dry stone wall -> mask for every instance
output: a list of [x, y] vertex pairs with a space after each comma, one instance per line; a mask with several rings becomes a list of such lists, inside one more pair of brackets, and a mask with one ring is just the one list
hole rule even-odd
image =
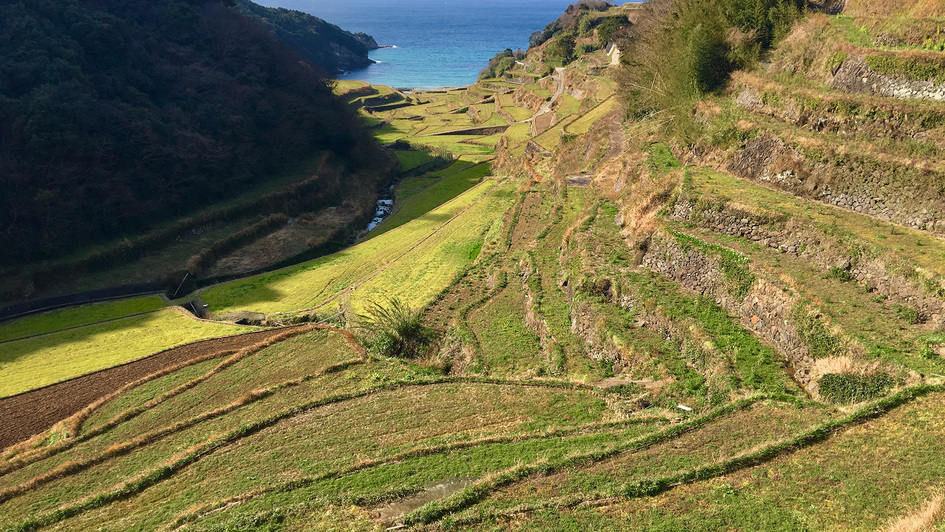
[[852, 54], [833, 70], [833, 75], [829, 82], [832, 87], [849, 92], [877, 94], [887, 97], [907, 99], [921, 99], [937, 101], [945, 101], [945, 84], [887, 76], [887, 75], [871, 70], [862, 56]]
[[945, 174], [847, 156], [818, 162], [809, 159], [797, 149], [772, 134], [763, 133], [733, 154], [727, 169], [739, 177], [770, 184], [786, 192], [877, 217], [917, 229], [945, 234], [945, 196], [939, 189], [945, 181]]
[[929, 140], [929, 129], [945, 122], [945, 114], [935, 109], [930, 109], [919, 112], [905, 105], [870, 102], [869, 106], [861, 107], [859, 102], [840, 99], [822, 102], [805, 100], [802, 95], [777, 93], [773, 96], [762, 94], [755, 87], [745, 86], [735, 100], [737, 105], [754, 113], [772, 118], [813, 132], [834, 133], [844, 137], [858, 134], [864, 137], [882, 138], [903, 141], [925, 142]]
[[845, 248], [830, 242], [827, 236], [801, 221], [782, 217], [760, 216], [728, 207], [708, 206], [682, 198], [674, 204], [669, 214], [676, 220], [689, 222], [718, 233], [745, 239], [804, 259], [810, 264], [823, 269], [825, 274], [831, 269], [843, 270], [855, 281], [870, 291], [888, 298], [890, 304], [900, 304], [916, 310], [920, 321], [937, 326], [945, 326], [945, 299], [930, 293], [923, 285], [924, 281], [908, 278], [900, 273], [894, 273], [881, 257], [853, 259]]
[[643, 261], [643, 265], [677, 282], [686, 288], [713, 298], [716, 302], [739, 320], [743, 326], [784, 355], [796, 381], [806, 388], [814, 385], [809, 378], [813, 361], [810, 357], [808, 347], [799, 336], [790, 316], [796, 302], [791, 295], [779, 286], [762, 279], [756, 280], [747, 296], [739, 301], [728, 293], [718, 260], [694, 249], [685, 249], [669, 236], [657, 234], [652, 240]]

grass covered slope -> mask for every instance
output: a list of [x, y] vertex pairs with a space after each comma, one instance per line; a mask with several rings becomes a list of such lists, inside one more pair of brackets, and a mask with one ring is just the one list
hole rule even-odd
[[[0, 456], [0, 515], [9, 516], [8, 530], [58, 529], [257, 530], [330, 529], [492, 530], [865, 529], [907, 527], [937, 531], [944, 526], [940, 409], [945, 396], [945, 249], [935, 225], [917, 215], [935, 210], [939, 102], [857, 93], [825, 82], [834, 40], [818, 48], [815, 27], [838, 39], [844, 18], [801, 13], [762, 0], [736, 12], [717, 2], [697, 18], [699, 2], [653, 0], [620, 30], [636, 39], [621, 45], [634, 61], [656, 52], [671, 54], [674, 64], [612, 67], [606, 53], [592, 48], [611, 11], [553, 33], [500, 76], [461, 90], [410, 93], [351, 82], [335, 87], [392, 143], [407, 173], [393, 193], [398, 210], [371, 237], [342, 252], [304, 265], [210, 288], [202, 295], [219, 320], [235, 310], [262, 312], [267, 325], [302, 318], [329, 319], [338, 326], [300, 326], [258, 345], [197, 360], [138, 381]], [[706, 57], [725, 57], [720, 85], [692, 82]], [[637, 81], [682, 76], [661, 95], [645, 94]], [[907, 180], [921, 175], [890, 204], [877, 192]], [[568, 36], [579, 52], [559, 70], [562, 40]], [[742, 15], [766, 11], [764, 20]]]
[[[483, 232], [492, 222], [491, 209], [499, 208], [501, 203], [496, 204], [496, 184], [489, 180], [411, 222], [344, 251], [295, 267], [218, 286], [203, 292], [201, 297], [208, 303], [211, 312], [218, 314], [237, 311], [280, 312], [321, 308], [344, 291], [370, 281], [383, 272], [396, 271], [418, 273], [429, 267], [438, 271], [441, 261], [445, 269], [438, 285], [444, 286], [452, 276], [475, 257]], [[405, 285], [392, 284], [378, 287], [382, 293], [398, 293]], [[410, 298], [413, 305], [424, 304], [425, 298], [416, 293]], [[432, 252], [424, 253], [424, 244], [437, 247]], [[435, 294], [437, 284], [433, 284], [427, 298]]]
[[39, 315], [23, 318], [0, 325], [0, 343], [21, 338], [43, 334], [58, 330], [111, 320], [134, 314], [141, 314], [155, 311], [167, 305], [159, 296], [146, 297], [74, 307], [45, 313]]
[[[123, 314], [129, 309], [122, 309], [120, 316], [103, 321], [82, 324], [69, 329], [45, 332], [33, 337], [12, 340], [0, 345], [0, 397], [15, 394], [135, 360], [170, 348], [205, 339], [231, 335], [254, 330], [254, 328], [194, 320], [188, 312], [178, 307], [172, 307], [128, 315]], [[43, 325], [49, 324], [48, 317], [42, 316]], [[143, 309], [151, 306], [143, 303]], [[123, 305], [128, 308], [139, 305]]]
[[[289, 496], [296, 500], [335, 499], [338, 493], [369, 499], [410, 492], [451, 471], [466, 476], [465, 465], [479, 462], [480, 474], [535, 454], [543, 445], [514, 443], [542, 437], [553, 429], [577, 435], [614, 418], [600, 392], [551, 383], [531, 385], [439, 377], [408, 363], [366, 359], [338, 332], [318, 330], [290, 337], [266, 347], [237, 354], [213, 364], [189, 367], [126, 391], [84, 415], [72, 437], [48, 439], [39, 445], [6, 454], [2, 469], [3, 487], [0, 498], [8, 524], [30, 521], [49, 525], [65, 517], [35, 512], [52, 501], [75, 507], [78, 519], [68, 519], [60, 524], [79, 528], [90, 522], [106, 523], [117, 517], [150, 527], [198, 518], [219, 501]], [[454, 452], [483, 457], [481, 445], [495, 450], [507, 446], [506, 456], [490, 451], [491, 462], [446, 459]], [[132, 477], [136, 487], [119, 495], [112, 487]], [[163, 462], [171, 468], [158, 479], [145, 471]], [[100, 502], [90, 505], [80, 499], [98, 493]], [[173, 500], [151, 505], [151, 498], [172, 495]], [[58, 468], [64, 472], [56, 480], [43, 473]], [[188, 448], [206, 450], [187, 459]]]

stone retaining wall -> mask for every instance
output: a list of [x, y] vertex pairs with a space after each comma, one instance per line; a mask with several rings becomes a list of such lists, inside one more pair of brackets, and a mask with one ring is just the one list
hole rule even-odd
[[718, 260], [693, 249], [686, 250], [671, 238], [663, 235], [654, 235], [643, 261], [643, 265], [675, 281], [689, 289], [712, 298], [727, 311], [738, 319], [742, 325], [782, 354], [794, 372], [793, 378], [804, 387], [812, 387], [809, 376], [813, 361], [810, 357], [808, 347], [799, 336], [789, 316], [796, 303], [789, 293], [763, 279], [756, 280], [747, 296], [742, 300], [737, 300], [729, 295]]
[[[920, 321], [939, 326], [945, 326], [945, 299], [928, 293], [920, 283], [893, 272], [881, 258], [863, 258], [853, 264], [848, 254], [840, 247], [829, 245], [828, 237], [811, 227], [805, 227], [803, 222], [754, 215], [726, 207], [720, 210], [700, 208], [700, 204], [681, 199], [673, 206], [670, 214], [675, 219], [692, 223], [714, 232], [742, 238], [807, 260], [809, 264], [823, 269], [826, 275], [832, 267], [846, 271], [852, 279], [870, 291], [886, 297], [891, 304], [901, 304], [917, 310]], [[673, 260], [684, 260], [681, 256]]]
[[772, 134], [763, 133], [733, 154], [728, 167], [729, 171], [742, 178], [768, 183], [789, 193], [870, 215], [921, 230], [945, 234], [945, 198], [940, 191], [929, 188], [945, 182], [945, 176], [913, 168], [847, 157], [840, 160], [821, 162], [810, 161], [799, 151]]
[[927, 81], [915, 80], [890, 76], [871, 70], [862, 56], [850, 54], [833, 72], [833, 76], [829, 82], [832, 87], [849, 92], [878, 94], [887, 97], [907, 99], [921, 99], [937, 101], [945, 101], [945, 85]]

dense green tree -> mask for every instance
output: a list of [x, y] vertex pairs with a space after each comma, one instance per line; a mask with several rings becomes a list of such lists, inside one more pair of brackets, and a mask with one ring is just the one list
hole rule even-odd
[[566, 33], [556, 38], [556, 39], [550, 46], [548, 50], [551, 56], [563, 59], [565, 65], [574, 59], [575, 49], [575, 41], [574, 36], [569, 33]]
[[[353, 111], [333, 96], [324, 76], [288, 47], [274, 40], [269, 31], [221, 0], [31, 0], [0, 3], [0, 264], [13, 264], [59, 256], [79, 247], [137, 232], [232, 196], [295, 163], [322, 153], [355, 172], [386, 161]], [[342, 189], [342, 183], [324, 183]]]
[[630, 33], [623, 56], [628, 68], [624, 69], [621, 84], [630, 112], [639, 115], [660, 115], [660, 121], [686, 140], [696, 133], [698, 126], [693, 120], [693, 105], [702, 94], [722, 89], [733, 69], [746, 67], [757, 61], [761, 53], [785, 34], [804, 8], [804, 0], [652, 0], [644, 5]]

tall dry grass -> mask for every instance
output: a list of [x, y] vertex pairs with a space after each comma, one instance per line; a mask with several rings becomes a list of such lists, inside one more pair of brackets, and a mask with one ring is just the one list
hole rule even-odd
[[884, 532], [922, 532], [932, 530], [933, 525], [942, 521], [945, 517], [945, 496], [940, 493], [935, 495], [922, 506], [913, 512], [902, 516], [892, 521], [884, 530]]

